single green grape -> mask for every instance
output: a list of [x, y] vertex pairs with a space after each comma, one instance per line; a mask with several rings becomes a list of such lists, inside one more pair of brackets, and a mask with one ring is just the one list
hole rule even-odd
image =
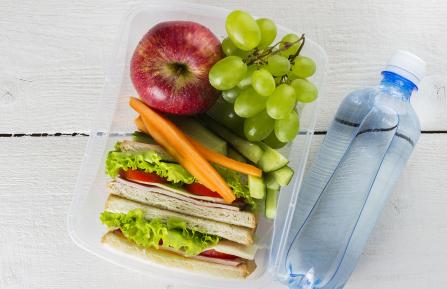
[[274, 130], [268, 137], [263, 140], [263, 142], [272, 148], [277, 149], [284, 147], [287, 143], [288, 142], [282, 142], [278, 140], [276, 136]]
[[250, 51], [246, 51], [239, 49], [238, 49], [235, 55], [241, 57], [243, 59], [245, 59], [250, 53]]
[[276, 86], [275, 81], [273, 77], [270, 72], [263, 68], [261, 68], [261, 69], [254, 72], [253, 73], [251, 79], [251, 83], [255, 91], [261, 95], [266, 96], [268, 96], [272, 94], [275, 89]]
[[287, 77], [289, 81], [291, 81], [299, 78], [298, 76], [293, 73], [293, 71], [289, 71], [287, 74]]
[[275, 90], [272, 95], [269, 96], [266, 104], [266, 108], [267, 112], [272, 118], [277, 119], [281, 119], [287, 117], [294, 108], [296, 103], [296, 98], [295, 91], [293, 87], [287, 84], [280, 84]]
[[316, 86], [309, 81], [305, 79], [296, 79], [291, 82], [291, 85], [295, 90], [297, 101], [305, 103], [308, 103], [313, 101], [317, 98], [318, 92]]
[[292, 68], [293, 73], [299, 77], [300, 78], [306, 78], [311, 76], [315, 73], [316, 69], [316, 65], [314, 61], [311, 58], [303, 56], [299, 56], [295, 58], [293, 67]]
[[289, 60], [285, 57], [280, 55], [274, 55], [268, 58], [268, 62], [266, 67], [268, 71], [270, 71], [273, 76], [281, 76], [286, 74], [290, 69], [290, 64]]
[[247, 67], [247, 72], [243, 78], [237, 85], [240, 89], [243, 89], [251, 85], [252, 78], [252, 74], [256, 71], [256, 65], [251, 65]]
[[233, 55], [237, 55], [239, 48], [237, 48], [231, 40], [227, 36], [222, 42], [221, 47], [222, 45], [222, 50], [224, 53], [224, 54], [228, 56]]
[[244, 124], [244, 134], [248, 141], [260, 141], [266, 138], [272, 133], [274, 126], [275, 121], [269, 116], [265, 110], [264, 110], [252, 117], [245, 119]]
[[246, 12], [240, 10], [236, 10], [227, 15], [225, 26], [227, 33], [229, 37], [238, 48], [247, 51], [254, 49], [261, 41], [261, 32], [257, 23], [251, 15]]
[[274, 131], [276, 136], [279, 141], [284, 142], [288, 142], [293, 140], [297, 134], [299, 130], [299, 118], [297, 112], [293, 110], [283, 119], [275, 120], [274, 127]]
[[235, 46], [235, 45], [231, 40], [231, 39], [227, 37], [223, 40], [221, 45], [222, 47], [222, 51], [223, 51], [225, 55], [229, 56], [232, 55], [241, 57], [242, 59], [248, 56], [249, 52], [248, 51], [244, 51]]
[[243, 135], [243, 125], [244, 119], [238, 116], [235, 112], [232, 104], [225, 101], [221, 98], [218, 98], [213, 106], [208, 110], [207, 114], [211, 116], [212, 118], [220, 123], [226, 127], [239, 134], [239, 135]]
[[260, 95], [250, 86], [241, 91], [234, 104], [234, 109], [237, 115], [245, 118], [252, 117], [260, 112], [264, 109], [266, 105], [267, 97]]
[[[291, 34], [293, 33], [289, 34], [288, 34], [283, 37], [280, 44], [280, 49], [282, 49], [285, 47], [288, 42], [290, 46], [290, 47], [285, 50], [280, 52], [281, 55], [287, 57], [291, 56], [289, 55], [294, 55], [298, 50], [301, 43], [301, 40], [300, 42], [296, 42], [298, 41], [300, 37], [299, 37], [295, 34]], [[291, 45], [292, 43], [296, 43], [292, 45]]]
[[275, 24], [272, 20], [265, 18], [261, 18], [256, 20], [257, 23], [260, 29], [261, 35], [261, 40], [259, 44], [258, 43], [258, 48], [263, 49], [267, 48], [275, 39], [277, 34], [277, 28]]
[[213, 87], [219, 90], [227, 90], [232, 88], [238, 84], [242, 80], [245, 75], [247, 71], [247, 65], [243, 62], [241, 58], [237, 56], [227, 56], [214, 64], [209, 73], [209, 81]]
[[240, 90], [237, 86], [231, 89], [222, 91], [222, 96], [224, 100], [230, 103], [234, 103], [236, 99], [240, 92]]

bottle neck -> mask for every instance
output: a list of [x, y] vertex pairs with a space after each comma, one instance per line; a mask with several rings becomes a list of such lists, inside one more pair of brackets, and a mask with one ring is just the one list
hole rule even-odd
[[408, 101], [410, 98], [413, 91], [417, 90], [417, 86], [409, 80], [395, 73], [388, 71], [383, 71], [382, 74], [383, 78], [381, 82], [381, 86], [382, 86], [387, 90], [391, 90], [394, 92], [390, 94], [394, 96], [399, 97], [403, 100]]

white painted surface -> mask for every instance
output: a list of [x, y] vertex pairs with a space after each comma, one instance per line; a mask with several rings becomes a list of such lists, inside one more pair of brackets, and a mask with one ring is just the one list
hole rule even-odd
[[[0, 1], [0, 133], [76, 131], [88, 131], [101, 90], [105, 61], [111, 54], [120, 19], [131, 6], [145, 1], [93, 1], [87, 0], [71, 2], [53, 0], [31, 1]], [[139, 274], [127, 271], [102, 261], [76, 247], [66, 234], [65, 213], [69, 205], [87, 137], [66, 137], [28, 138], [0, 138], [0, 288], [163, 288], [164, 286]], [[315, 0], [297, 1], [291, 0], [223, 1], [194, 1], [223, 7], [246, 9], [257, 15], [267, 16], [292, 29], [305, 32], [325, 48], [329, 57], [328, 94], [321, 97], [321, 112], [317, 128], [324, 131], [344, 94], [357, 87], [374, 84], [384, 61], [395, 48], [409, 49], [429, 62], [428, 71], [431, 76], [420, 90], [425, 97], [415, 96], [416, 107], [421, 116], [424, 130], [447, 130], [446, 92], [447, 74], [447, 2], [441, 0], [411, 1], [397, 0], [357, 1]], [[427, 134], [422, 136], [415, 152], [373, 235], [356, 271], [348, 284], [347, 289], [380, 289], [447, 288], [447, 282], [443, 275], [447, 262], [446, 180], [447, 168], [445, 162], [447, 134]], [[322, 137], [316, 136], [315, 152]]]
[[[66, 213], [72, 197], [72, 193], [87, 137], [60, 137], [28, 138], [0, 138], [0, 157], [2, 161], [0, 175], [0, 288], [87, 288], [105, 288], [109, 289], [130, 288], [157, 288], [158, 284], [144, 276], [108, 263], [76, 247], [69, 237], [66, 228]], [[444, 155], [447, 142], [447, 134], [431, 134], [422, 136], [411, 159], [374, 232], [356, 270], [348, 284], [347, 289], [386, 289], [447, 288], [447, 282], [443, 274], [447, 265], [447, 222], [446, 216], [447, 196], [445, 192], [447, 185], [447, 168]], [[311, 155], [316, 152], [323, 136], [316, 136]]]
[[[93, 1], [89, 0], [73, 1], [46, 0], [38, 1], [24, 0], [20, 1], [0, 0], [0, 132], [79, 131], [88, 131], [102, 90], [105, 62], [109, 60], [121, 18], [134, 5], [148, 2], [144, 0]], [[394, 1], [382, 0], [366, 1], [308, 0], [304, 1], [286, 0], [228, 1], [213, 0], [193, 2], [225, 7], [229, 9], [243, 8], [257, 15], [270, 17], [279, 23], [296, 31], [302, 31], [325, 48], [329, 56], [328, 93], [321, 98], [321, 114], [317, 126], [317, 130], [325, 130], [342, 97], [351, 90], [362, 86], [375, 84], [385, 61], [395, 48], [408, 49], [428, 61], [428, 73], [434, 76], [435, 81], [429, 81], [423, 92], [444, 104], [436, 120], [422, 121], [424, 130], [439, 130], [447, 122], [446, 103], [447, 69], [447, 1], [437, 0], [398, 0]], [[12, 93], [5, 96], [5, 89]]]

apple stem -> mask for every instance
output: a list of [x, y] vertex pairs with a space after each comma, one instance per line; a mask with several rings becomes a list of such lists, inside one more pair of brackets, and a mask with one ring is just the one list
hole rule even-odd
[[[304, 45], [305, 41], [305, 36], [303, 33], [300, 38], [297, 40], [293, 42], [286, 42], [280, 41], [274, 45], [270, 47], [265, 52], [258, 54], [258, 50], [256, 50], [245, 59], [245, 62], [249, 65], [256, 63], [262, 63], [263, 59], [267, 57], [267, 56], [271, 56], [279, 53], [286, 50], [295, 44], [299, 43], [301, 42], [300, 46], [295, 54], [289, 56], [289, 60], [290, 60], [292, 64], [296, 57], [298, 56], [302, 49]], [[274, 50], [279, 44], [284, 43], [284, 47]]]

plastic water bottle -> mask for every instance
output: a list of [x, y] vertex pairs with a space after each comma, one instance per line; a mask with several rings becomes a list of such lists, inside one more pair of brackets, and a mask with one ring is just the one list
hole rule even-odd
[[343, 288], [352, 272], [385, 203], [420, 136], [420, 123], [410, 103], [411, 95], [425, 74], [425, 62], [409, 52], [397, 51], [391, 58], [382, 73], [383, 78], [379, 86], [352, 91], [343, 101], [330, 127], [319, 152], [304, 181], [298, 197], [297, 207], [292, 224], [286, 261], [289, 277], [289, 288], [317, 288], [328, 289]]

